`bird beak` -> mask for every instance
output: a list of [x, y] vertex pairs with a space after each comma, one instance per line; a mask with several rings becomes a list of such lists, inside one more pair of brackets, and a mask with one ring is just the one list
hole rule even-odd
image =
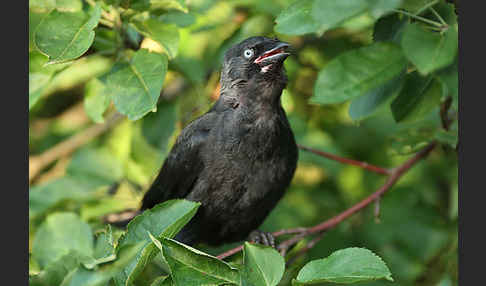
[[287, 50], [290, 46], [291, 45], [285, 42], [278, 42], [275, 46], [270, 49], [266, 51], [260, 56], [254, 60], [254, 63], [259, 64], [267, 64], [273, 63], [278, 61], [282, 62], [291, 54], [287, 52]]

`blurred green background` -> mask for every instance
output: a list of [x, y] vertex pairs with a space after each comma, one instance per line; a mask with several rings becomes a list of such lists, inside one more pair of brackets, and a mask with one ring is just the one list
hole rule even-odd
[[[319, 105], [308, 103], [319, 71], [331, 60], [342, 53], [372, 43], [373, 22], [369, 17], [357, 17], [319, 36], [313, 35], [288, 36], [274, 32], [275, 18], [293, 1], [283, 0], [261, 1], [229, 1], [197, 0], [186, 2], [188, 13], [175, 11], [163, 15], [165, 20], [176, 25], [179, 32], [177, 55], [170, 60], [161, 95], [156, 109], [137, 121], [122, 118], [88, 142], [48, 164], [30, 180], [29, 214], [29, 253], [37, 230], [48, 214], [61, 210], [75, 212], [95, 231], [104, 227], [101, 218], [107, 214], [138, 207], [142, 197], [156, 175], [171, 145], [182, 128], [195, 118], [207, 111], [218, 96], [219, 72], [223, 53], [229, 46], [250, 36], [261, 35], [276, 37], [292, 44], [293, 54], [284, 62], [290, 81], [281, 99], [299, 144], [384, 167], [391, 168], [405, 161], [420, 144], [413, 140], [421, 134], [418, 125], [440, 126], [438, 107], [420, 122], [396, 123], [390, 109], [384, 106], [367, 118], [353, 121], [348, 112], [350, 103]], [[370, 206], [326, 233], [323, 238], [313, 249], [293, 263], [281, 284], [289, 283], [294, 268], [297, 272], [306, 261], [327, 256], [335, 250], [355, 246], [365, 247], [380, 255], [392, 272], [395, 282], [373, 282], [365, 285], [457, 285], [458, 213], [458, 179], [456, 150], [441, 144], [423, 161], [406, 174], [381, 200], [379, 220], [374, 217], [374, 207]], [[42, 155], [56, 145], [96, 124], [105, 124], [115, 109], [110, 101], [97, 95], [98, 77], [108, 72], [117, 58], [113, 31], [101, 24], [97, 29], [93, 44], [81, 58], [70, 63], [41, 67], [48, 59], [31, 44], [29, 51], [29, 81], [40, 86], [35, 101], [30, 100], [29, 123], [29, 156], [31, 167], [41, 161]], [[337, 214], [371, 194], [384, 183], [384, 177], [353, 166], [344, 165], [300, 150], [298, 168], [286, 195], [266, 220], [261, 229], [267, 231], [314, 225]], [[133, 29], [127, 29], [126, 46], [135, 45], [159, 51], [161, 46], [148, 39], [144, 39]], [[31, 41], [33, 29], [41, 20], [44, 10], [34, 3], [30, 7], [29, 20]], [[200, 247], [210, 253], [216, 254], [237, 244], [215, 249]], [[31, 259], [29, 270], [34, 272], [40, 267]]]

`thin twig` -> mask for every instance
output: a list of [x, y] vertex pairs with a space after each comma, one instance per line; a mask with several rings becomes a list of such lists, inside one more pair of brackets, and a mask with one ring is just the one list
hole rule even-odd
[[438, 0], [434, 0], [436, 1], [433, 1], [427, 4], [418, 10], [415, 14], [415, 15], [419, 15], [424, 11], [430, 7], [434, 6], [435, 5], [440, 1]]
[[443, 25], [444, 26], [448, 26], [448, 25], [445, 21], [440, 15], [440, 13], [439, 15], [437, 11], [436, 13], [436, 10], [431, 7], [429, 9], [438, 19]]
[[303, 150], [308, 151], [317, 155], [333, 160], [346, 164], [357, 166], [362, 168], [379, 174], [386, 175], [390, 175], [390, 171], [386, 169], [364, 162], [350, 159], [346, 158], [340, 157], [336, 155], [321, 151], [300, 145], [298, 145], [299, 148]]
[[413, 18], [432, 25], [441, 28], [445, 26], [440, 23], [417, 15], [408, 12], [404, 10], [396, 9], [392, 9], [393, 12], [400, 13], [408, 16], [411, 18]]

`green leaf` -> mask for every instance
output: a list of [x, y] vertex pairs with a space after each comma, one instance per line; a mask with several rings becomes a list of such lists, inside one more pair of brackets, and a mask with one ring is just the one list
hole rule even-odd
[[56, 7], [56, 0], [30, 0], [29, 3], [29, 9], [31, 9], [35, 11], [41, 10], [42, 11], [50, 10]]
[[401, 18], [399, 14], [396, 13], [380, 18], [375, 24], [373, 31], [373, 41], [377, 42], [381, 41], [386, 42], [388, 41], [400, 45], [401, 40], [403, 33], [403, 29], [407, 23], [406, 19], [402, 17]]
[[382, 15], [401, 5], [402, 0], [361, 0], [331, 1], [304, 0], [306, 1], [296, 1], [280, 13], [276, 20], [275, 31], [283, 34], [294, 35], [298, 35], [316, 32], [316, 33], [321, 34], [328, 30], [338, 27], [358, 16], [368, 13], [374, 18], [378, 18]]
[[176, 104], [169, 102], [165, 102], [157, 106], [157, 112], [151, 113], [144, 118], [142, 122], [142, 133], [149, 143], [160, 151], [165, 153], [169, 151], [168, 148], [169, 139], [174, 132], [176, 128], [177, 119]]
[[92, 48], [98, 52], [101, 51], [108, 53], [115, 52], [117, 47], [117, 41], [116, 37], [118, 36], [117, 32], [111, 29], [103, 27], [97, 27], [96, 30], [95, 37], [93, 41]]
[[458, 45], [458, 35], [456, 30], [452, 26], [443, 34], [427, 30], [422, 26], [416, 23], [409, 23], [404, 29], [401, 44], [404, 53], [409, 60], [416, 66], [420, 73], [424, 75], [451, 64], [456, 56]]
[[35, 44], [34, 41], [34, 34], [37, 27], [41, 22], [42, 20], [48, 13], [41, 12], [37, 12], [29, 8], [29, 52], [36, 50]]
[[52, 74], [38, 73], [29, 73], [29, 110], [36, 104], [45, 88], [48, 84], [52, 78]]
[[168, 10], [173, 9], [181, 11], [185, 13], [189, 12], [188, 11], [187, 6], [185, 2], [185, 0], [150, 0], [150, 4], [152, 9], [161, 9]]
[[43, 94], [46, 89], [51, 82], [52, 79], [57, 72], [66, 67], [66, 65], [58, 65], [43, 67], [48, 60], [46, 56], [37, 51], [33, 51], [29, 52], [29, 110], [34, 106]]
[[159, 43], [165, 50], [170, 59], [174, 59], [177, 55], [179, 43], [179, 30], [177, 26], [173, 24], [168, 24], [158, 20], [151, 18], [149, 18], [143, 21], [133, 21], [133, 27], [139, 32], [143, 35], [150, 38], [155, 41]]
[[51, 263], [43, 270], [30, 281], [29, 285], [43, 285], [47, 286], [52, 285], [60, 285], [64, 279], [71, 271], [75, 269], [80, 265], [82, 261], [77, 251], [72, 250], [55, 261]]
[[167, 56], [156, 53], [151, 53], [144, 49], [139, 49], [133, 56], [129, 63], [118, 62], [112, 68], [110, 72], [101, 79], [106, 84], [106, 89], [113, 99], [115, 105], [119, 112], [126, 115], [132, 120], [137, 120], [155, 108], [161, 91], [167, 70]]
[[77, 180], [67, 176], [42, 184], [31, 187], [29, 193], [29, 219], [34, 219], [59, 203], [67, 201], [74, 201], [79, 203], [90, 199], [94, 197], [94, 193], [84, 185]]
[[456, 57], [455, 63], [437, 72], [438, 79], [442, 84], [445, 91], [445, 96], [451, 96], [453, 100], [452, 103], [452, 107], [456, 110], [458, 110], [458, 61]]
[[383, 14], [384, 15], [397, 8], [403, 3], [401, 2], [408, 1], [406, 0], [368, 0], [370, 7], [370, 14], [376, 19], [380, 18]]
[[116, 277], [117, 283], [121, 285], [130, 285], [141, 272], [149, 261], [153, 258], [156, 253], [150, 238], [149, 233], [151, 233], [157, 237], [172, 237], [179, 232], [182, 228], [194, 215], [199, 207], [200, 203], [193, 202], [185, 200], [172, 200], [159, 204], [151, 209], [145, 211], [140, 215], [136, 216], [127, 226], [127, 231], [119, 240], [119, 247], [129, 244], [144, 241], [144, 246], [135, 259], [131, 261], [121, 274]]
[[336, 251], [326, 258], [312, 261], [306, 264], [299, 272], [296, 279], [293, 280], [293, 285], [308, 285], [321, 283], [325, 282], [340, 283], [346, 284], [381, 279], [385, 279], [393, 282], [390, 271], [382, 259], [368, 249], [352, 247]]
[[59, 92], [70, 90], [76, 90], [77, 86], [81, 85], [95, 77], [99, 76], [109, 71], [113, 64], [113, 59], [99, 54], [91, 54], [67, 63], [46, 66], [43, 68], [49, 68], [60, 67], [70, 65], [55, 75], [43, 93], [43, 96]]
[[439, 105], [442, 92], [442, 87], [439, 82], [431, 77], [422, 77], [417, 72], [407, 75], [403, 88], [399, 94], [391, 104], [391, 108], [395, 121], [399, 122], [403, 121], [410, 122], [416, 121], [421, 119], [431, 111], [431, 110]]
[[195, 286], [198, 285], [218, 285], [225, 284], [240, 285], [240, 276], [238, 270], [227, 263], [213, 256], [207, 254], [169, 238], [161, 237], [160, 242], [153, 238], [154, 243], [162, 252], [164, 259], [167, 263], [170, 269], [171, 275], [175, 285]]
[[133, 0], [129, 1], [124, 1], [124, 9], [129, 7], [135, 10], [139, 11], [154, 10], [161, 9], [168, 10], [173, 9], [181, 11], [187, 14], [188, 10], [184, 0]]
[[424, 7], [435, 0], [404, 0], [402, 6], [400, 6], [404, 9], [409, 11], [413, 13], [416, 13]]
[[57, 10], [52, 10], [42, 21], [38, 26], [35, 32], [34, 37], [35, 44], [41, 52], [49, 57], [48, 64], [60, 63], [72, 60], [77, 58], [84, 54], [92, 44], [95, 34], [93, 30], [97, 25], [101, 14], [101, 7], [97, 5], [87, 14], [81, 11], [77, 12], [60, 12]]
[[170, 286], [174, 285], [171, 277], [169, 276], [162, 276], [157, 278], [149, 285], [152, 286]]
[[85, 91], [84, 106], [86, 113], [94, 122], [99, 123], [103, 123], [104, 121], [103, 115], [106, 110], [111, 102], [111, 98], [106, 94], [104, 90], [105, 86], [98, 78], [94, 78], [88, 82], [85, 87]]
[[285, 262], [282, 256], [273, 248], [260, 245], [252, 244], [245, 242], [243, 252], [243, 260], [244, 266], [242, 270], [242, 277], [248, 285], [259, 286], [273, 286], [278, 284], [282, 278], [285, 270]]
[[61, 286], [103, 286], [118, 273], [123, 270], [124, 267], [133, 260], [144, 244], [142, 242], [137, 244], [132, 244], [126, 245], [118, 250], [116, 259], [112, 262], [104, 264], [95, 270], [88, 270], [81, 265], [69, 273], [62, 282]]
[[374, 114], [378, 110], [386, 104], [389, 100], [397, 95], [400, 91], [402, 87], [404, 79], [404, 75], [400, 75], [383, 85], [369, 92], [364, 95], [359, 97], [352, 100], [348, 110], [350, 117], [354, 120], [361, 120], [366, 118]]
[[55, 8], [59, 11], [68, 12], [76, 12], [82, 10], [83, 5], [81, 0], [30, 0], [29, 3], [29, 8], [35, 10], [50, 10]]
[[112, 226], [108, 224], [104, 230], [97, 234], [97, 236], [94, 249], [93, 257], [98, 260], [105, 260], [115, 255], [115, 244], [111, 227]]
[[88, 224], [80, 220], [78, 216], [74, 213], [60, 212], [48, 216], [45, 222], [41, 225], [34, 238], [33, 245], [32, 254], [41, 267], [45, 267], [71, 251], [74, 250], [85, 256], [91, 256], [93, 252], [93, 237], [91, 229]]
[[87, 186], [94, 188], [110, 185], [120, 180], [123, 176], [123, 171], [120, 162], [112, 155], [107, 151], [100, 149], [83, 148], [79, 150], [74, 154], [72, 159], [66, 170], [66, 174], [82, 182]]
[[187, 27], [191, 25], [196, 22], [196, 18], [194, 14], [190, 13], [186, 13], [179, 11], [168, 11], [167, 13], [159, 17], [160, 20], [166, 23], [171, 24], [175, 24], [179, 27]]
[[371, 45], [347, 52], [338, 56], [332, 60], [319, 72], [317, 80], [314, 87], [314, 93], [310, 100], [313, 103], [323, 104], [338, 103], [360, 96], [384, 84], [397, 76], [405, 67], [407, 62], [399, 47], [389, 43], [380, 42]]
[[440, 142], [448, 145], [455, 149], [457, 145], [458, 139], [458, 131], [456, 130], [451, 130], [447, 131], [443, 130], [440, 130], [436, 133], [435, 138], [436, 139]]
[[298, 35], [316, 32], [319, 28], [319, 24], [311, 15], [312, 11], [312, 7], [314, 2], [313, 0], [300, 0], [296, 1], [280, 13], [276, 20], [275, 31], [279, 33], [290, 35]]
[[311, 14], [314, 20], [319, 23], [319, 27], [318, 32], [323, 33], [328, 30], [337, 26], [345, 21], [350, 19], [360, 14], [365, 12], [369, 6], [369, 2], [365, 0], [348, 0], [346, 1], [314, 1]]

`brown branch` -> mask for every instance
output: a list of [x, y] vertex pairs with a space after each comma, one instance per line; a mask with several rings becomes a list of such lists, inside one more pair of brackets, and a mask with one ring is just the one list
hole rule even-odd
[[359, 202], [350, 208], [336, 216], [328, 220], [309, 229], [308, 229], [307, 233], [318, 233], [332, 228], [348, 217], [359, 211], [380, 197], [392, 187], [401, 176], [420, 160], [428, 155], [432, 149], [436, 146], [436, 142], [432, 142], [427, 146], [423, 149], [417, 153], [410, 159], [400, 166], [392, 171], [392, 173], [387, 180], [383, 186], [375, 192], [363, 200]]
[[[293, 237], [280, 243], [278, 247], [281, 253], [285, 254], [289, 247], [297, 243], [305, 237], [310, 235], [321, 234], [332, 228], [378, 199], [384, 194], [410, 169], [419, 161], [427, 156], [435, 147], [438, 144], [434, 141], [418, 152], [411, 158], [398, 167], [393, 169], [387, 179], [384, 185], [372, 194], [366, 198], [334, 217], [310, 228], [297, 228], [277, 231], [272, 234], [276, 237], [286, 234], [294, 233], [297, 234]], [[223, 259], [238, 252], [243, 248], [240, 246], [223, 253], [216, 257]], [[316, 243], [305, 246], [306, 251]]]
[[380, 174], [385, 175], [390, 175], [391, 173], [389, 170], [364, 162], [346, 158], [340, 157], [336, 155], [325, 152], [307, 147], [298, 144], [298, 147], [303, 150], [313, 153], [320, 156], [346, 164], [357, 166], [367, 170], [370, 171]]
[[110, 129], [113, 126], [121, 122], [124, 116], [116, 112], [109, 117], [103, 124], [96, 124], [72, 136], [66, 140], [59, 143], [43, 153], [39, 155], [29, 156], [29, 184], [40, 172], [40, 171], [56, 160], [69, 154], [89, 141]]
[[452, 97], [450, 96], [441, 104], [440, 109], [440, 115], [442, 126], [446, 131], [448, 131], [451, 123], [452, 123], [452, 118], [451, 120], [448, 116], [448, 112], [450, 107], [452, 103]]

